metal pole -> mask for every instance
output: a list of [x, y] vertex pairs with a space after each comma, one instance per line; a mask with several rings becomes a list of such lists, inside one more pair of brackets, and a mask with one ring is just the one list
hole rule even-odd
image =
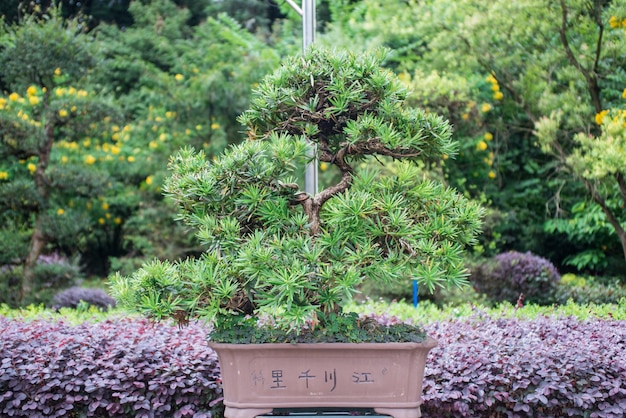
[[[303, 35], [302, 44], [303, 53], [315, 40], [316, 22], [316, 4], [315, 0], [302, 0], [302, 6], [298, 7], [293, 0], [285, 0], [302, 18], [302, 31]], [[305, 172], [305, 191], [313, 197], [318, 192], [318, 162], [315, 149], [312, 155], [311, 154], [312, 160], [306, 167]]]
[[[316, 22], [316, 13], [315, 8], [316, 4], [316, 0], [302, 0], [302, 13], [303, 41], [302, 39], [303, 53], [315, 41]], [[309, 195], [314, 196], [318, 190], [318, 167], [317, 150], [316, 147], [313, 151], [311, 162], [306, 166], [305, 177], [305, 190]]]

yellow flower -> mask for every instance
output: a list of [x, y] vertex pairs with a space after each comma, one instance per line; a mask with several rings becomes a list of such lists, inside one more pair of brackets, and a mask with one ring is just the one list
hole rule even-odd
[[101, 206], [102, 209], [104, 210], [108, 210], [109, 208], [109, 204], [107, 202], [103, 202]]
[[35, 96], [29, 96], [29, 101], [30, 105], [34, 106], [38, 104], [39, 104], [39, 98]]
[[117, 133], [113, 133], [111, 137], [112, 140], [114, 141], [118, 141], [119, 139], [119, 134]]
[[90, 138], [86, 138], [83, 142], [83, 146], [86, 148], [90, 146], [91, 144]]
[[446, 160], [450, 157], [446, 154], [443, 154], [442, 156], [443, 160]]
[[493, 76], [495, 75], [491, 74], [490, 75], [486, 77], [485, 81], [486, 81], [493, 84], [497, 84], [497, 79]]
[[490, 111], [492, 107], [491, 106], [489, 103], [483, 103], [481, 107], [481, 111], [484, 113], [486, 113]]
[[90, 155], [86, 155], [84, 158], [84, 162], [89, 165], [91, 165], [95, 163], [96, 162], [96, 158], [94, 156]]
[[0, 110], [1, 110], [5, 108], [7, 103], [6, 99], [5, 99], [2, 97], [0, 97]]
[[626, 88], [625, 88], [622, 94], [622, 98], [626, 99]]
[[106, 221], [105, 220], [105, 219], [101, 217], [101, 218], [98, 219], [98, 223], [101, 225], [104, 225]]
[[489, 141], [493, 140], [493, 134], [489, 132], [486, 132], [484, 135], [484, 139], [487, 141]]
[[170, 119], [175, 117], [176, 113], [171, 111], [167, 111], [165, 114], [166, 118], [169, 118]]
[[145, 179], [145, 181], [147, 185], [151, 185], [153, 182], [153, 176], [151, 175], [149, 176]]
[[35, 172], [37, 167], [36, 166], [34, 163], [28, 163], [27, 168], [31, 173], [33, 173]]
[[54, 74], [57, 76], [61, 75], [61, 69], [57, 67], [54, 71]]
[[195, 126], [195, 129], [199, 131], [202, 129], [202, 125], [199, 124]]
[[503, 93], [499, 91], [498, 91], [494, 93], [493, 98], [496, 100], [502, 100], [503, 98]]
[[320, 165], [320, 170], [322, 171], [326, 171], [328, 168], [328, 164], [325, 162], [321, 162]]
[[221, 128], [219, 127], [221, 126], [217, 123], [212, 123], [211, 125], [211, 129], [214, 130]]
[[157, 141], [150, 141], [149, 146], [149, 148], [154, 149], [158, 148], [158, 146], [159, 146]]
[[83, 98], [88, 96], [88, 92], [84, 90], [80, 89], [82, 90], [78, 90], [76, 94], [77, 94], [78, 97], [82, 97]]
[[115, 155], [119, 154], [120, 150], [120, 148], [114, 145], [110, 147], [110, 152]]
[[133, 156], [128, 156], [127, 161], [131, 163], [135, 161], [135, 157]]
[[58, 213], [56, 214], [60, 216], [63, 215], [65, 213], [64, 209], [60, 208], [58, 209], [57, 209], [56, 213]]
[[69, 159], [68, 158], [67, 156], [62, 156], [61, 158], [61, 162], [63, 163], [67, 163]]
[[0, 180], [5, 180], [9, 178], [9, 173], [5, 171], [0, 171]]
[[76, 88], [72, 87], [69, 87], [68, 92], [69, 95], [75, 95], [77, 92]]
[[487, 143], [481, 140], [481, 141], [478, 142], [476, 148], [477, 150], [482, 151], [486, 150], [488, 146], [487, 147]]
[[488, 174], [488, 177], [492, 179], [496, 178], [496, 173], [492, 170], [490, 170]]
[[37, 94], [37, 88], [34, 86], [32, 85], [28, 87], [27, 91], [27, 95], [29, 96], [33, 96]]
[[72, 111], [70, 112], [76, 112], [77, 108], [76, 106], [72, 106], [70, 110]]
[[609, 20], [609, 24], [611, 28], [617, 28], [620, 26], [620, 22], [616, 16], [611, 16]]
[[120, 225], [122, 223], [122, 219], [120, 217], [116, 217], [115, 219], [114, 217], [114, 222], [116, 225]]
[[500, 89], [500, 88], [498, 84], [494, 84], [491, 86], [491, 90], [495, 92], [499, 91]]
[[605, 109], [595, 115], [595, 121], [598, 125], [602, 125], [604, 118], [608, 113], [608, 110]]
[[60, 117], [64, 118], [68, 116], [68, 114], [67, 110], [63, 109], [60, 109], [58, 113]]
[[20, 97], [18, 93], [17, 93], [14, 92], [9, 95], [9, 100], [14, 102], [19, 100]]
[[176, 74], [175, 77], [176, 80], [179, 81], [179, 82], [184, 80], [184, 76], [181, 74]]
[[159, 137], [159, 140], [163, 142], [164, 141], [167, 139], [167, 134], [163, 133], [161, 133]]

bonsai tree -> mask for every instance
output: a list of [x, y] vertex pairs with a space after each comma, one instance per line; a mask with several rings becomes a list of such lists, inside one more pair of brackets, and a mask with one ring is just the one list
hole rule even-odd
[[[180, 208], [179, 219], [195, 231], [206, 250], [200, 257], [174, 262], [155, 260], [128, 277], [112, 276], [112, 288], [119, 303], [157, 319], [172, 317], [183, 323], [193, 317], [213, 320], [212, 340], [248, 342], [280, 341], [304, 338], [328, 340], [391, 340], [388, 330], [368, 337], [368, 330], [380, 330], [369, 322], [342, 312], [342, 306], [353, 297], [365, 279], [386, 282], [416, 279], [431, 290], [438, 286], [464, 285], [466, 276], [463, 263], [463, 248], [473, 243], [480, 226], [481, 208], [453, 190], [423, 177], [415, 163], [439, 161], [456, 153], [449, 123], [438, 116], [404, 106], [406, 91], [391, 72], [380, 67], [385, 52], [360, 55], [312, 48], [303, 56], [291, 58], [258, 86], [250, 108], [239, 117], [247, 132], [247, 140], [227, 150], [220, 158], [209, 162], [202, 153], [186, 148], [170, 159], [171, 175], [164, 186], [165, 194], [175, 200]], [[301, 191], [296, 178], [312, 155], [338, 170], [337, 181], [313, 196]], [[394, 175], [382, 175], [377, 162], [394, 162]], [[361, 164], [372, 157], [374, 164]]]

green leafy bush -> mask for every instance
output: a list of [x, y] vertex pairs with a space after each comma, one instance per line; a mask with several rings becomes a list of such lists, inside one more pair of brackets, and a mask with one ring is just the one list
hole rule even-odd
[[19, 293], [20, 289], [19, 284], [22, 277], [22, 266], [18, 265], [6, 265], [0, 266], [0, 303], [4, 303], [12, 307], [16, 307], [20, 305], [39, 304], [49, 305], [57, 292], [61, 289], [66, 288], [75, 284], [83, 278], [80, 268], [76, 261], [70, 260], [56, 253], [40, 256], [33, 270], [34, 274], [34, 285], [32, 293], [21, 299]]
[[570, 301], [579, 304], [595, 303], [602, 304], [618, 303], [621, 299], [626, 298], [626, 288], [620, 279], [615, 278], [611, 279], [602, 280], [592, 277], [586, 277], [578, 276], [570, 273], [562, 276], [556, 292], [556, 299], [558, 303], [564, 304]]

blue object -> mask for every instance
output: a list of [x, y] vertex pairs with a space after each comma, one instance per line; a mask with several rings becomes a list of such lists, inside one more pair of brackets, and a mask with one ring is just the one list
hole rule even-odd
[[417, 280], [414, 280], [413, 283], [413, 304], [416, 309], [418, 305], [418, 284]]

